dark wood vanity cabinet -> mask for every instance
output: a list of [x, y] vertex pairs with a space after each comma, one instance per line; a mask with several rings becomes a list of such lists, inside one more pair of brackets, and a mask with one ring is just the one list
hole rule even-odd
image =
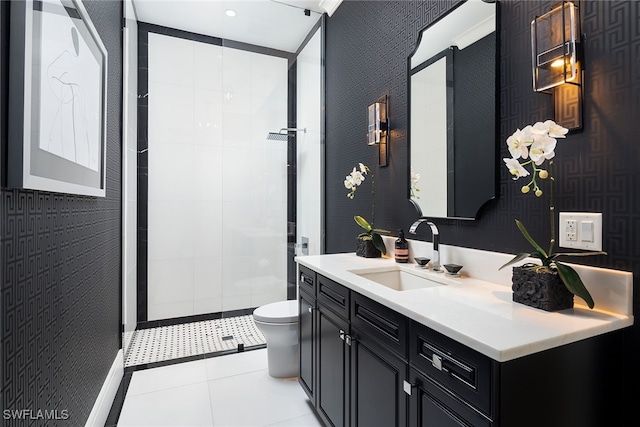
[[299, 285], [300, 323], [300, 366], [299, 381], [326, 426], [392, 427], [396, 426], [445, 427], [451, 426], [482, 427], [598, 427], [606, 425], [622, 425], [623, 375], [619, 369], [624, 341], [622, 330], [611, 332], [504, 362], [498, 362], [381, 304], [359, 294], [300, 265], [301, 277], [306, 282]]

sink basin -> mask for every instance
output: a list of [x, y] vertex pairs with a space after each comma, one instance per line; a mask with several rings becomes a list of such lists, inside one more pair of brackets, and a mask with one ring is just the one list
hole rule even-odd
[[442, 286], [444, 284], [429, 279], [416, 272], [409, 271], [398, 268], [390, 268], [382, 270], [352, 270], [351, 272], [363, 278], [397, 291], [405, 291]]

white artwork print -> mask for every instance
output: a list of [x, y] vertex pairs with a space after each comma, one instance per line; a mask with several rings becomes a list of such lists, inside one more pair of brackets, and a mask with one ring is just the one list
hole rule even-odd
[[[86, 43], [82, 31], [83, 27], [81, 21], [62, 14], [42, 12], [40, 74], [40, 83], [39, 148], [97, 172], [100, 168], [101, 154], [101, 75], [101, 66]], [[58, 0], [46, 0], [57, 8], [64, 10], [62, 3]]]

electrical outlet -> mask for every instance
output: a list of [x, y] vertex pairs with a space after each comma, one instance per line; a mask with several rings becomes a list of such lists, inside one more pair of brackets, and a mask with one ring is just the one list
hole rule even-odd
[[569, 241], [576, 241], [578, 240], [577, 235], [577, 220], [571, 219], [569, 219], [564, 223], [565, 227], [564, 231], [566, 240]]
[[559, 247], [571, 248], [595, 251], [602, 251], [602, 213], [560, 212], [559, 217], [560, 227], [559, 225], [560, 236]]

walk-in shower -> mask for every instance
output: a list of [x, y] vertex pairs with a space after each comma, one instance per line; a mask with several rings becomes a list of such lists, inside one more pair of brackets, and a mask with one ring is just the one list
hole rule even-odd
[[[140, 23], [139, 92], [138, 199], [137, 330], [158, 329], [141, 337], [162, 337], [182, 340], [187, 325], [202, 333], [200, 338], [185, 338], [193, 352], [214, 352], [244, 343], [249, 346], [257, 334], [241, 322], [257, 307], [296, 297], [295, 249], [299, 245], [301, 229], [310, 242], [311, 254], [319, 253], [322, 235], [318, 225], [322, 211], [315, 199], [322, 195], [321, 140], [322, 100], [321, 19], [298, 38], [296, 46], [280, 48], [258, 46], [250, 40], [243, 42]], [[241, 326], [229, 333], [215, 322], [237, 316]], [[302, 182], [297, 170], [298, 158], [302, 158], [307, 179]], [[258, 2], [255, 7], [292, 9], [276, 3]], [[297, 11], [290, 21], [310, 19]], [[286, 10], [272, 14], [278, 19]], [[268, 141], [282, 141], [286, 143], [264, 143]], [[190, 354], [185, 350], [178, 357]]]

